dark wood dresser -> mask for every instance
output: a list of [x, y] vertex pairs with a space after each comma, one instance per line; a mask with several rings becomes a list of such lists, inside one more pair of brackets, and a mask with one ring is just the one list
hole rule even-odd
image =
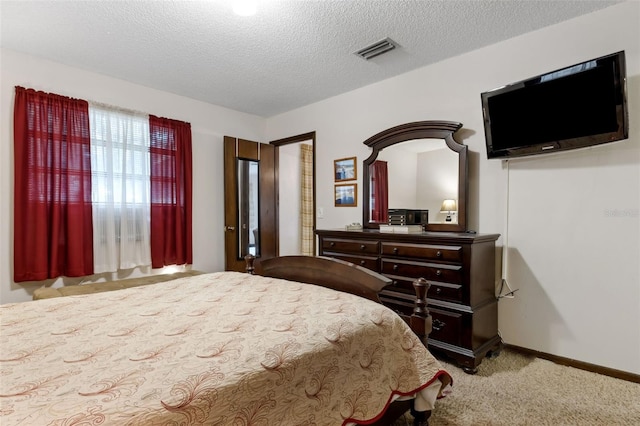
[[380, 273], [392, 279], [394, 283], [381, 292], [381, 301], [406, 319], [411, 315], [415, 298], [412, 282], [417, 277], [424, 277], [431, 285], [428, 294], [428, 307], [433, 319], [433, 329], [427, 341], [430, 350], [435, 353], [441, 353], [454, 360], [468, 373], [474, 373], [485, 356], [498, 354], [502, 345], [498, 330], [497, 301], [495, 295], [495, 242], [500, 234], [480, 234], [445, 232], [426, 232], [414, 234], [384, 233], [371, 228], [359, 231], [329, 230], [316, 230], [319, 240], [319, 255], [337, 258], [356, 264]]

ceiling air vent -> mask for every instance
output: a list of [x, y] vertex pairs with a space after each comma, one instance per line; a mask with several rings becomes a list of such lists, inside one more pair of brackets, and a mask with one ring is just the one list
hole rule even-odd
[[382, 40], [359, 50], [355, 53], [359, 56], [366, 60], [368, 60], [389, 51], [394, 49], [396, 46], [395, 42], [389, 38], [386, 38]]

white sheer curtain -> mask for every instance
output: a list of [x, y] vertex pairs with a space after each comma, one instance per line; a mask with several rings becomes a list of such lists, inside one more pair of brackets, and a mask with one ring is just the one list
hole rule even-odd
[[149, 117], [145, 115], [140, 115], [90, 103], [89, 109], [91, 141], [93, 225], [94, 237], [94, 273], [109, 272], [151, 264], [150, 245], [150, 155]]

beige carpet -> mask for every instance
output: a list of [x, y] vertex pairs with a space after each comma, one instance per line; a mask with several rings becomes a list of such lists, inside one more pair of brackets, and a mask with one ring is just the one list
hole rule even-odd
[[[625, 381], [565, 366], [505, 349], [496, 359], [484, 359], [476, 375], [467, 375], [462, 370], [447, 363], [443, 363], [454, 379], [454, 384], [449, 395], [438, 401], [429, 422], [430, 426], [451, 425], [469, 426], [496, 425], [548, 425], [552, 426], [573, 425], [631, 425], [640, 426], [640, 384]], [[406, 419], [400, 419], [394, 426], [411, 425], [410, 415], [405, 415]]]

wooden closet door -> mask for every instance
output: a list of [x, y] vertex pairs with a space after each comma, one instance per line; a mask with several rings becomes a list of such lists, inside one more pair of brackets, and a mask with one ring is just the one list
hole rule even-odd
[[[225, 270], [245, 272], [244, 254], [250, 253], [262, 258], [271, 258], [277, 256], [276, 211], [277, 206], [275, 184], [276, 180], [275, 155], [274, 146], [232, 137], [224, 136], [225, 232]], [[250, 200], [247, 182], [254, 176], [256, 166], [258, 187], [257, 194], [257, 206]], [[251, 208], [256, 210], [258, 221], [257, 226], [249, 217]]]

